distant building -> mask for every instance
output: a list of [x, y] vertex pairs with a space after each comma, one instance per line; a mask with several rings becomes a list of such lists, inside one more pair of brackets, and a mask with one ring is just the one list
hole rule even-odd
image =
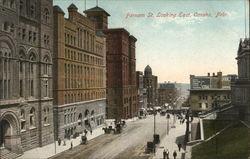
[[238, 78], [233, 81], [232, 84], [232, 104], [239, 110], [239, 114], [240, 120], [246, 121], [249, 125], [250, 123], [250, 64], [250, 39], [248, 38], [247, 38], [243, 40], [240, 40], [238, 51], [237, 58], [236, 58], [238, 66]]
[[96, 29], [102, 31], [106, 35], [107, 41], [107, 103], [107, 108], [106, 110], [107, 114], [107, 118], [120, 119], [129, 118], [134, 117], [138, 115], [137, 97], [136, 74], [136, 60], [135, 56], [136, 52], [136, 43], [137, 39], [132, 35], [124, 28], [118, 28], [108, 29], [108, 16], [110, 16], [105, 10], [97, 6], [83, 12], [90, 18], [95, 20]]
[[143, 86], [143, 72], [137, 71], [136, 74], [137, 87], [138, 91], [138, 107], [141, 108], [147, 108], [147, 96], [146, 92], [147, 93], [145, 88]]
[[222, 75], [222, 72], [217, 72], [217, 76], [214, 72], [211, 76], [209, 72], [207, 75], [208, 76], [198, 76], [190, 75], [190, 88], [193, 89], [201, 89], [206, 88], [204, 89], [213, 88], [230, 88], [231, 82], [231, 81], [237, 77], [238, 76], [233, 74], [231, 75]]
[[84, 129], [92, 129], [104, 123], [105, 118], [106, 100], [106, 45], [105, 38], [102, 33], [96, 31], [94, 21], [79, 13], [77, 7], [72, 3], [68, 8], [69, 18], [64, 18], [64, 12], [57, 6], [54, 7], [54, 59], [53, 59], [55, 66], [53, 71], [54, 83], [54, 88], [53, 92], [54, 96], [55, 129], [56, 135], [59, 139], [69, 138], [72, 136], [78, 135], [84, 131]]
[[190, 102], [191, 110], [194, 112], [202, 112], [219, 107], [221, 107], [226, 104], [229, 104], [231, 101], [231, 89], [230, 84], [232, 79], [236, 78], [236, 75], [232, 75], [222, 76], [222, 72], [218, 72], [216, 76], [214, 72], [211, 77], [209, 72], [207, 76], [198, 76], [190, 75], [190, 83], [191, 87], [190, 92]]
[[152, 75], [152, 70], [150, 66], [148, 65], [147, 65], [144, 70], [144, 77], [143, 81], [145, 90], [146, 88], [147, 94], [147, 101], [148, 107], [152, 107], [157, 105], [158, 103], [158, 93], [157, 88], [158, 84], [158, 80], [157, 76]]
[[176, 101], [180, 94], [180, 90], [177, 88], [175, 83], [171, 83], [167, 82], [169, 83], [161, 83], [159, 84], [158, 93], [158, 104], [161, 106], [169, 105], [173, 106], [173, 105]]
[[[54, 139], [53, 108], [52, 85], [52, 74], [53, 40], [53, 11], [52, 0], [31, 0], [33, 1], [2, 0], [0, 3], [0, 62], [0, 153], [4, 153], [10, 151], [20, 154], [25, 151], [52, 143]], [[9, 153], [13, 158], [18, 157], [13, 154]]]

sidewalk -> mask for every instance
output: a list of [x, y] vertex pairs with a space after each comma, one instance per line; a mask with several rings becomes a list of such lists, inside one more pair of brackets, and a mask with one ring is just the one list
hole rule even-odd
[[[73, 147], [78, 146], [80, 143], [81, 136], [80, 136], [75, 139], [66, 140], [66, 146], [63, 146], [63, 141], [59, 147], [58, 142], [54, 143], [41, 147], [37, 148], [24, 152], [25, 153], [21, 156], [17, 158], [19, 159], [43, 159], [51, 157], [55, 155], [55, 145], [56, 147], [56, 154], [57, 154], [64, 151], [69, 149], [71, 145], [71, 141], [73, 143]], [[93, 130], [92, 135], [88, 131], [87, 137], [88, 141], [105, 133], [104, 132], [102, 129], [104, 127], [102, 126]]]
[[[177, 127], [175, 128], [171, 128], [168, 135], [166, 133], [166, 136], [162, 139], [160, 144], [158, 148], [154, 157], [152, 158], [155, 159], [163, 159], [163, 151], [164, 149], [169, 151], [169, 158], [172, 159], [173, 159], [173, 152], [175, 151], [177, 152], [177, 156], [176, 159], [180, 159], [182, 158], [182, 154], [186, 152], [185, 151], [183, 148], [184, 137], [186, 129], [186, 123], [180, 124], [179, 120], [176, 120], [175, 126]], [[182, 147], [180, 152], [179, 153], [178, 146], [178, 145], [179, 141], [182, 145]]]

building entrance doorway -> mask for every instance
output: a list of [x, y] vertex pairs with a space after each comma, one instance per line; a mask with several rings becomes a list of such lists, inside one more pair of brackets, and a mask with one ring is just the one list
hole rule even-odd
[[20, 131], [17, 119], [14, 113], [6, 112], [0, 118], [0, 148], [3, 149], [7, 149], [16, 153], [19, 154], [22, 152], [21, 143]]
[[6, 143], [6, 142], [11, 135], [11, 127], [8, 121], [4, 120], [3, 120], [1, 121], [0, 122], [0, 147], [3, 148], [5, 147]]

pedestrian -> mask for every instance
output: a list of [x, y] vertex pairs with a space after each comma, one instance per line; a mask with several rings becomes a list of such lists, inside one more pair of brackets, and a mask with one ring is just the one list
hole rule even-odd
[[92, 128], [90, 128], [90, 133], [92, 136]]
[[164, 148], [163, 155], [163, 159], [166, 159], [166, 154], [167, 156], [166, 150]]
[[87, 135], [88, 131], [85, 129], [84, 128], [85, 137]]
[[73, 142], [71, 140], [71, 146], [70, 148], [72, 151], [73, 147]]
[[181, 143], [179, 141], [178, 145], [179, 151], [180, 153], [181, 147]]
[[166, 155], [167, 159], [169, 159], [169, 152], [167, 148]]
[[59, 147], [61, 144], [61, 139], [59, 137], [58, 142]]
[[63, 142], [63, 146], [66, 146], [66, 140], [64, 138]]
[[174, 159], [176, 159], [177, 155], [176, 151], [174, 151], [173, 155]]

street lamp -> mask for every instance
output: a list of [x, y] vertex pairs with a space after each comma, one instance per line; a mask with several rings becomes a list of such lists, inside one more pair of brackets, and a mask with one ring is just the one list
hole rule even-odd
[[185, 145], [188, 141], [189, 133], [189, 108], [186, 113], [186, 121], [187, 119], [186, 123], [186, 127], [185, 140]]

